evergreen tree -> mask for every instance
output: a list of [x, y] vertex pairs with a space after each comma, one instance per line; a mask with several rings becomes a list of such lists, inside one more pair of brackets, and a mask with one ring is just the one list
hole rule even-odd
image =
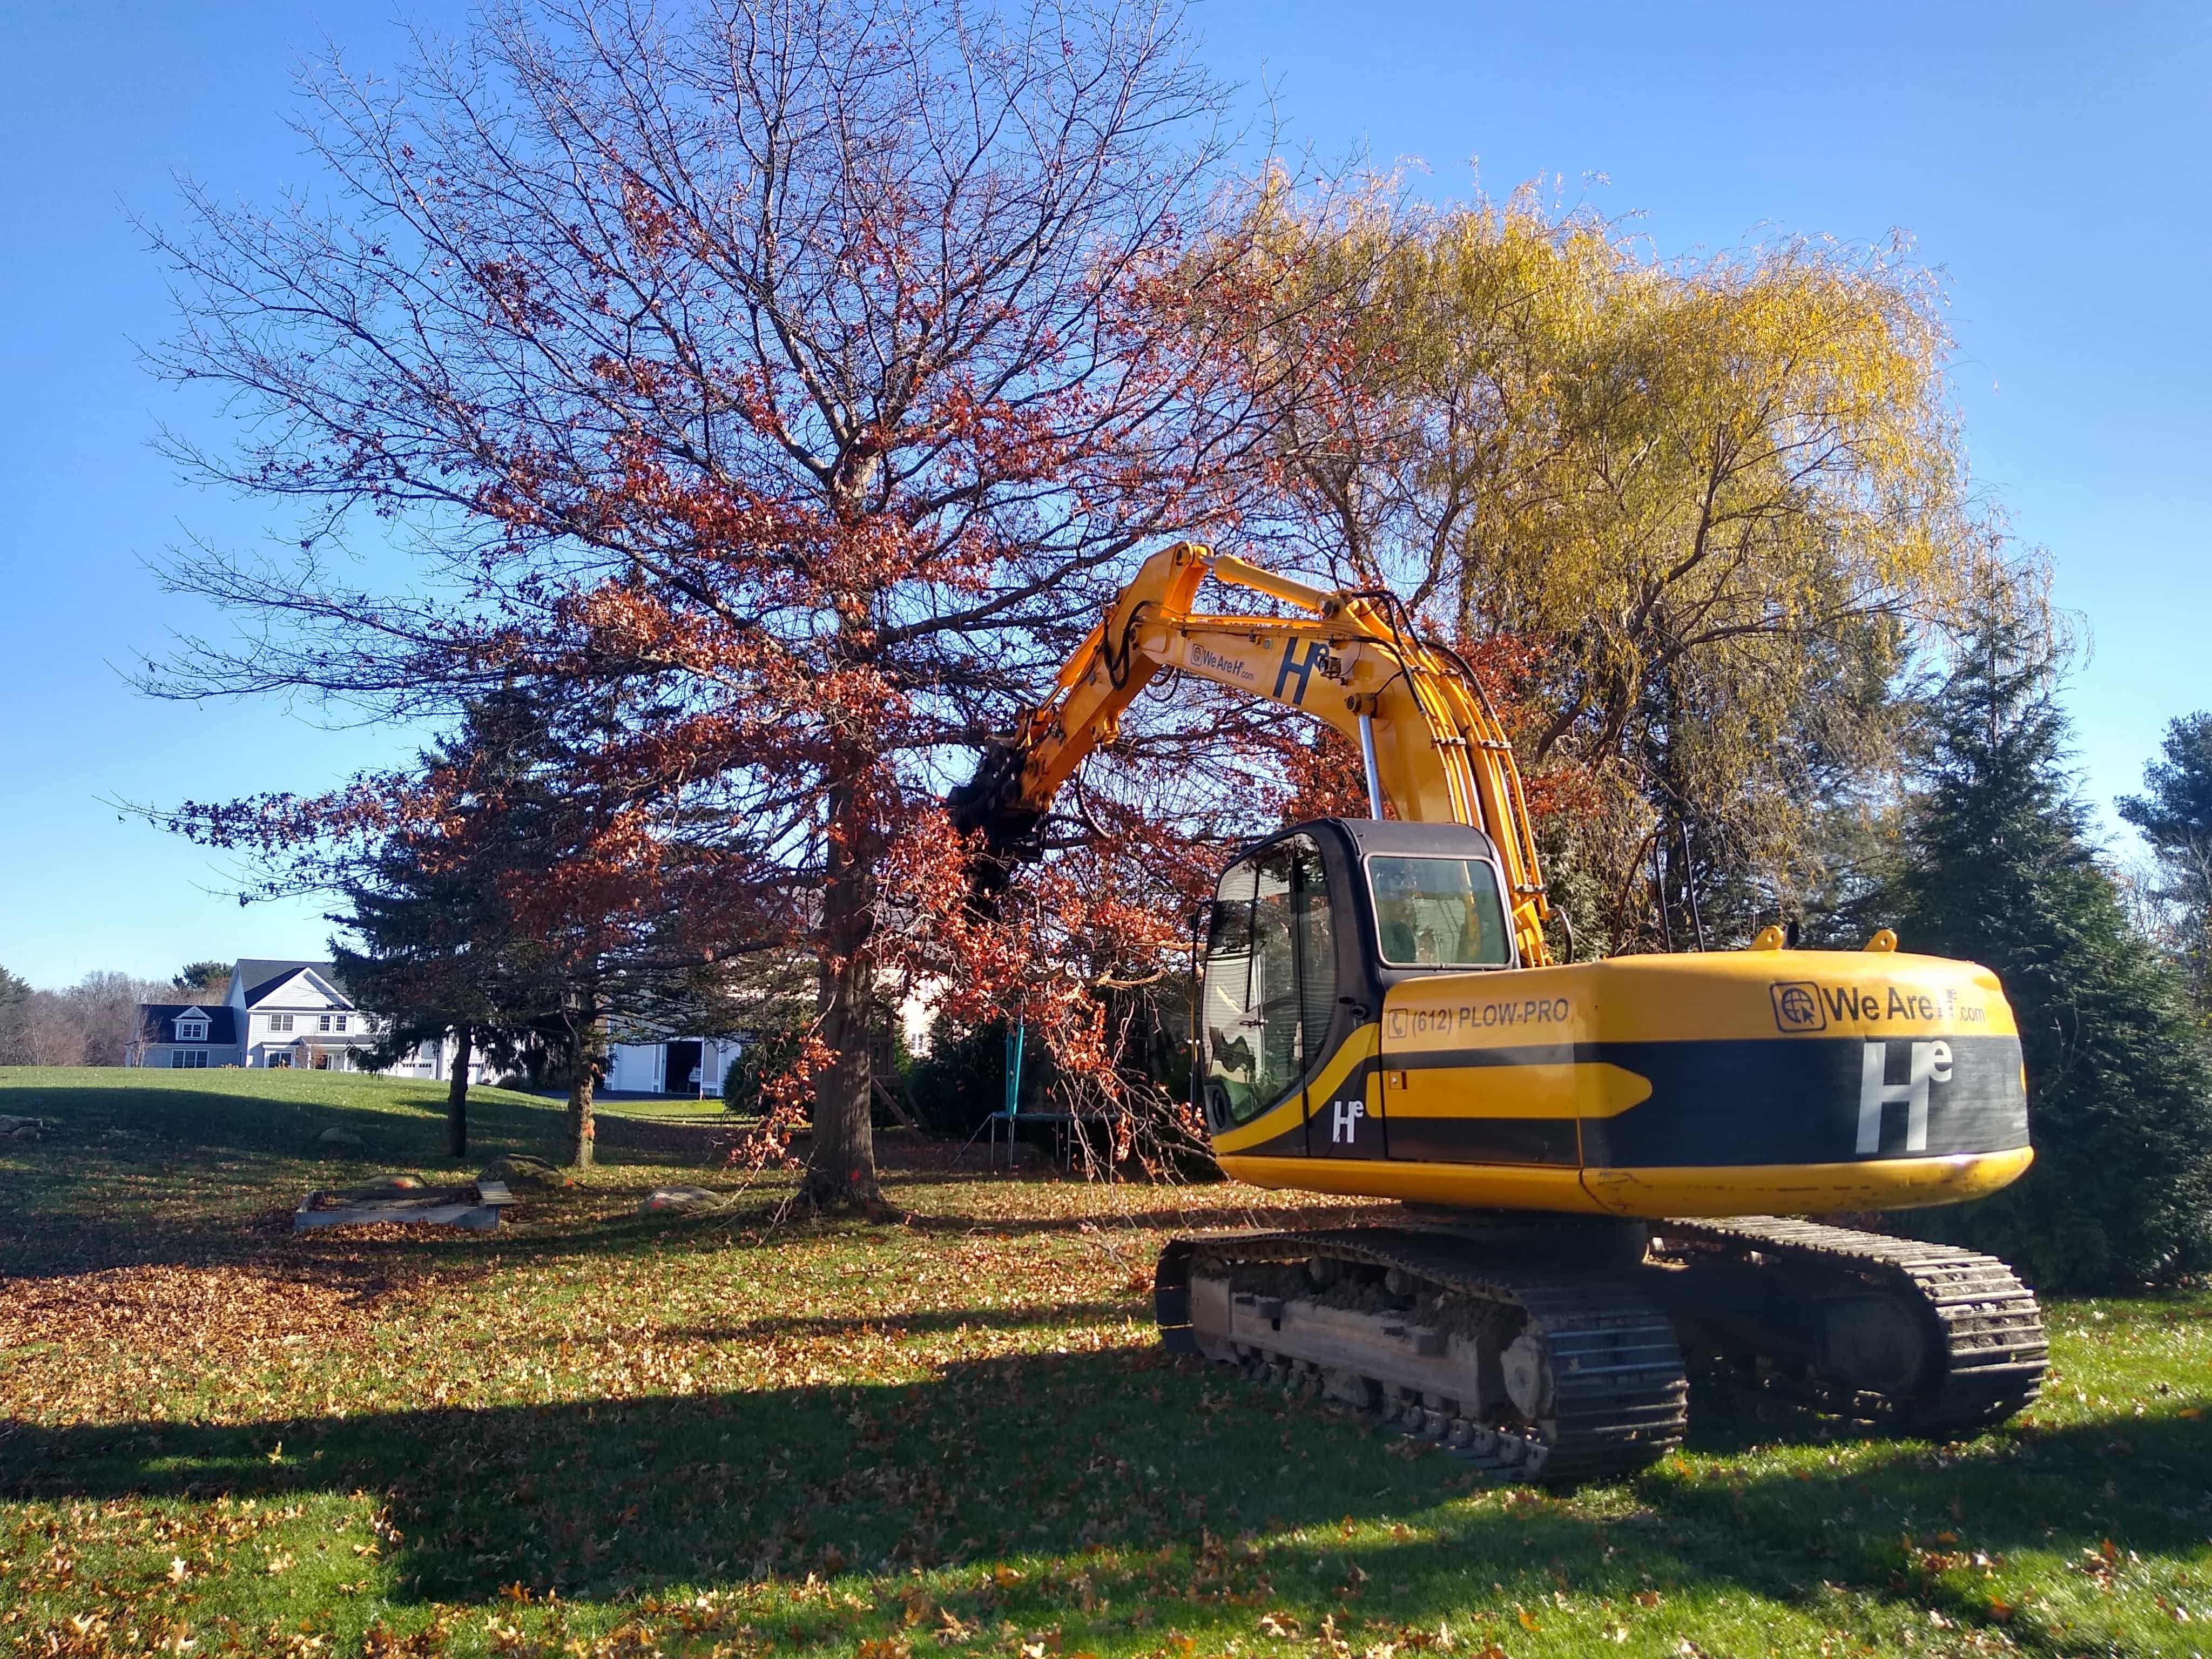
[[538, 1012], [519, 997], [527, 981], [514, 972], [514, 955], [521, 946], [485, 849], [462, 847], [471, 825], [464, 819], [432, 857], [414, 837], [393, 837], [347, 891], [351, 912], [336, 917], [360, 943], [359, 950], [332, 940], [333, 963], [355, 999], [385, 1019], [373, 1051], [375, 1064], [390, 1065], [420, 1043], [453, 1039], [447, 1101], [449, 1154], [457, 1160], [467, 1156], [467, 1093], [471, 1066], [479, 1054], [512, 1058], [520, 1032]]
[[[548, 1049], [569, 1093], [568, 1162], [589, 1168], [595, 1149], [594, 1090], [606, 1062], [611, 1027], [697, 1030], [722, 978], [726, 921], [686, 860], [682, 837], [653, 838], [646, 819], [661, 803], [636, 789], [607, 750], [623, 738], [625, 712], [612, 702], [510, 685], [478, 699], [467, 708], [461, 732], [441, 750], [424, 756], [415, 775], [369, 792], [380, 832], [344, 884], [353, 913], [335, 918], [362, 937], [362, 951], [339, 953], [337, 963], [362, 1001], [393, 1018], [386, 1054], [452, 1029], [470, 1042]], [[466, 1063], [457, 1063], [450, 1098], [457, 1156], [465, 1128]], [[680, 831], [702, 816], [668, 811]]]
[[172, 985], [177, 991], [192, 994], [196, 998], [218, 1001], [227, 993], [230, 977], [230, 963], [210, 959], [188, 963], [173, 979]]
[[391, 1064], [418, 1043], [453, 1039], [447, 1102], [450, 1156], [467, 1156], [467, 1095], [471, 1067], [479, 1053], [511, 1061], [523, 1045], [558, 1019], [562, 998], [544, 945], [519, 918], [514, 896], [521, 884], [544, 877], [526, 835], [517, 834], [517, 813], [532, 794], [532, 766], [544, 742], [544, 716], [523, 696], [501, 691], [471, 707], [457, 738], [423, 761], [424, 769], [467, 780], [441, 813], [407, 818], [369, 850], [343, 888], [350, 912], [333, 916], [359, 943], [359, 949], [332, 941], [333, 963], [356, 1000], [386, 1020], [373, 1052], [379, 1064]]
[[28, 1010], [32, 991], [28, 982], [0, 966], [0, 1065], [28, 1064]]
[[2069, 726], [2054, 697], [2054, 671], [2043, 635], [2014, 605], [1992, 603], [1932, 706], [1933, 744], [1906, 810], [1899, 864], [1881, 895], [1905, 949], [1976, 960], [1998, 974], [2021, 1025], [2036, 1160], [2027, 1176], [1987, 1200], [1907, 1218], [1913, 1231], [1994, 1251], [2049, 1290], [2162, 1280], [2212, 1261], [2212, 1064], [2169, 967], [2129, 925], [2115, 884], [2097, 862], [2067, 768]]
[[2164, 758], [2145, 768], [2146, 794], [2124, 798], [2117, 804], [2121, 816], [2144, 835], [2157, 860], [2162, 882], [2150, 896], [2160, 909], [2200, 1018], [2212, 1017], [2212, 712], [2198, 712], [2171, 721], [2163, 743]]

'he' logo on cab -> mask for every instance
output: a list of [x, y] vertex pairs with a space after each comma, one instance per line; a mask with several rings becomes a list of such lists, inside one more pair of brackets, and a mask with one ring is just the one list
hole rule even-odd
[[1815, 986], [1810, 981], [1787, 981], [1771, 984], [1770, 991], [1777, 1027], [1785, 1032], [1813, 1031], [1825, 1030], [1827, 1021]]
[[1344, 1099], [1333, 1103], [1331, 1144], [1355, 1144], [1358, 1122], [1364, 1115], [1364, 1103], [1356, 1099]]

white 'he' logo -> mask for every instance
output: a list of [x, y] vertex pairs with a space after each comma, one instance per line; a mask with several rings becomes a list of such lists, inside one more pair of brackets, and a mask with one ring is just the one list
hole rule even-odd
[[1939, 1040], [1911, 1042], [1907, 1081], [1893, 1085], [1885, 1080], [1888, 1044], [1885, 1039], [1870, 1040], [1863, 1049], [1862, 1087], [1856, 1151], [1863, 1157], [1880, 1151], [1883, 1107], [1898, 1102], [1907, 1105], [1906, 1153], [1926, 1151], [1930, 1083], [1950, 1083], [1953, 1074], [1953, 1055], [1949, 1043]]
[[1332, 1121], [1332, 1143], [1356, 1144], [1356, 1132], [1358, 1121], [1364, 1113], [1364, 1103], [1354, 1098], [1334, 1102]]

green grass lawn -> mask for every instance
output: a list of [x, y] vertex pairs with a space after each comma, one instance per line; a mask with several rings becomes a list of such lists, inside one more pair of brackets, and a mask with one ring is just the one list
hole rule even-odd
[[[1179, 1226], [1241, 1224], [1271, 1198], [1241, 1187], [1107, 1188], [948, 1168], [943, 1150], [889, 1142], [905, 1225], [771, 1224], [788, 1177], [760, 1177], [729, 1211], [698, 1217], [639, 1215], [641, 1192], [666, 1182], [737, 1188], [713, 1115], [609, 1112], [599, 1171], [492, 1235], [373, 1230], [292, 1237], [288, 1212], [309, 1187], [445, 1166], [440, 1087], [329, 1074], [0, 1071], [0, 1111], [58, 1119], [59, 1139], [0, 1144], [0, 1651], [45, 1655], [148, 1652], [836, 1655], [838, 1659], [1412, 1659], [1412, 1655], [2149, 1654], [2212, 1654], [2212, 1295], [2055, 1303], [2053, 1382], [2027, 1419], [1959, 1446], [1883, 1440], [1743, 1394], [1702, 1390], [1685, 1452], [1635, 1481], [1564, 1495], [1476, 1487], [1450, 1458], [1155, 1350], [1146, 1292], [1158, 1238]], [[483, 1150], [558, 1154], [557, 1105], [488, 1090], [471, 1097]], [[316, 1141], [333, 1124], [362, 1136], [358, 1150]]]

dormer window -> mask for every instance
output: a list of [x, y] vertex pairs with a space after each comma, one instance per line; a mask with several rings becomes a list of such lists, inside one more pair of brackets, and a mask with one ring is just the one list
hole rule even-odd
[[183, 1042], [200, 1042], [208, 1040], [209, 1023], [205, 1018], [179, 1018], [176, 1023], [177, 1041]]

